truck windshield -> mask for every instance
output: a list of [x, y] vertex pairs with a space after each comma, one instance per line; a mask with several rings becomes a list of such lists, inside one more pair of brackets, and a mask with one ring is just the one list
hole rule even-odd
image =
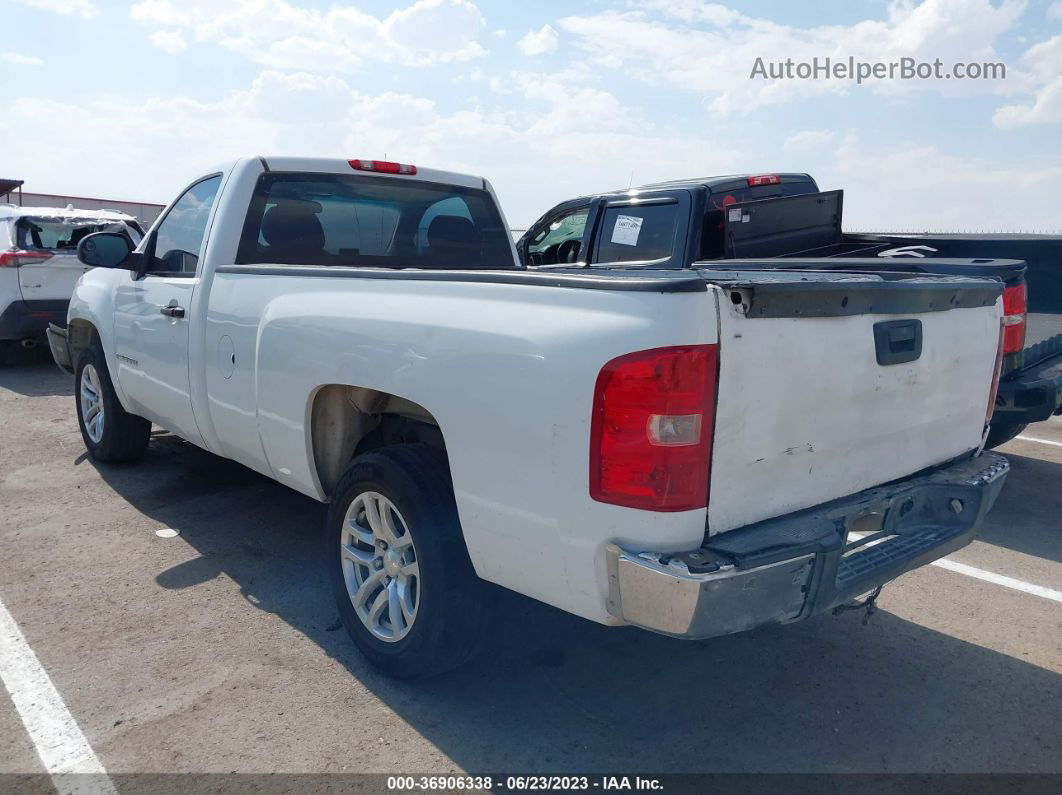
[[127, 223], [121, 220], [110, 220], [94, 218], [48, 217], [23, 217], [17, 221], [17, 241], [19, 248], [26, 250], [44, 250], [59, 253], [75, 253], [80, 240], [92, 233], [100, 231], [113, 231], [125, 233], [136, 246], [142, 235], [135, 222]]
[[484, 190], [405, 179], [358, 175], [270, 172], [260, 176], [244, 224], [236, 262], [241, 263], [298, 264], [465, 269], [515, 268], [509, 236], [491, 195]]

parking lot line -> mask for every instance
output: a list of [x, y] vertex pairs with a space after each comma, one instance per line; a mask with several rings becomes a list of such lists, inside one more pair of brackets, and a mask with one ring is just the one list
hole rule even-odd
[[[1062, 592], [1046, 587], [1023, 581], [1004, 575], [981, 569], [946, 558], [930, 561], [930, 565], [938, 567], [984, 581], [1054, 601], [1062, 602]], [[857, 539], [865, 537], [868, 533], [852, 531], [849, 536]], [[870, 546], [881, 543], [885, 543], [887, 539], [882, 538], [868, 544]]]
[[6, 607], [0, 601], [0, 675], [39, 757], [59, 792], [71, 791], [90, 792], [100, 795], [114, 795], [115, 789], [105, 770], [49, 677]]
[[1015, 439], [1043, 444], [1053, 446], [1062, 447], [1062, 442], [1037, 438], [1023, 435], [1017, 435]]
[[1062, 592], [1042, 586], [1029, 583], [1003, 575], [973, 567], [947, 558], [931, 562], [931, 565], [1005, 587], [1034, 595], [1058, 602], [1062, 602]]

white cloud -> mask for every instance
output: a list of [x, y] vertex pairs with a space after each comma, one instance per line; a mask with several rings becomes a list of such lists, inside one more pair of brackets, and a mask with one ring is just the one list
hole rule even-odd
[[556, 30], [546, 23], [540, 30], [536, 31], [531, 30], [518, 41], [518, 48], [526, 55], [533, 56], [551, 53], [557, 50], [559, 40], [559, 36]]
[[1038, 91], [1031, 105], [1016, 104], [1003, 106], [996, 111], [993, 117], [994, 125], [1003, 128], [1011, 128], [1033, 124], [1062, 124], [1062, 77], [1058, 77], [1045, 85]]
[[[811, 61], [814, 57], [889, 62], [905, 57], [930, 62], [939, 57], [946, 67], [957, 61], [1001, 61], [994, 45], [999, 36], [1012, 28], [1023, 9], [1023, 0], [926, 0], [917, 4], [910, 0], [890, 0], [883, 20], [866, 20], [850, 25], [791, 26], [743, 14], [720, 5], [692, 0], [642, 0], [634, 10], [601, 12], [564, 18], [558, 23], [595, 64], [626, 73], [651, 84], [668, 84], [706, 96], [713, 110], [721, 114], [747, 112], [766, 105], [797, 101], [812, 96], [854, 90], [854, 80], [775, 80], [749, 79], [757, 57], [772, 61]], [[965, 93], [998, 93], [1008, 90], [1003, 81], [943, 80], [873, 81], [862, 88], [883, 93], [927, 89], [950, 95]]]
[[798, 152], [816, 150], [832, 142], [835, 136], [833, 132], [821, 130], [807, 130], [797, 132], [786, 139], [783, 144], [783, 150]]
[[18, 65], [35, 66], [43, 65], [44, 61], [40, 58], [33, 56], [29, 56], [15, 52], [5, 51], [0, 53], [0, 60]]
[[994, 113], [993, 122], [997, 127], [1010, 128], [1033, 124], [1062, 123], [1062, 34], [1032, 46], [1022, 57], [1021, 62], [1026, 71], [1023, 76], [1026, 84], [1033, 95], [1031, 104], [1012, 104], [1001, 107]]
[[16, 0], [16, 2], [29, 6], [66, 15], [77, 14], [87, 19], [97, 16], [100, 12], [98, 7], [89, 0]]
[[187, 44], [179, 30], [168, 31], [164, 30], [160, 30], [151, 34], [149, 38], [153, 44], [168, 53], [173, 54], [177, 54], [187, 49]]
[[[935, 146], [875, 147], [864, 144], [855, 133], [849, 133], [837, 148], [830, 151], [812, 171], [821, 189], [845, 188], [844, 228], [871, 231], [1061, 231], [1062, 197], [1057, 187], [1062, 178], [1062, 156], [1041, 157], [1034, 169], [1024, 165], [1003, 154], [1003, 161], [955, 156]], [[1001, 195], [1000, 186], [1007, 186]]]
[[[279, 154], [383, 158], [487, 176], [498, 189], [511, 224], [524, 226], [557, 201], [583, 193], [699, 173], [728, 173], [736, 163], [753, 164], [726, 143], [706, 148], [699, 132], [686, 133], [654, 126], [608, 93], [579, 83], [579, 75], [511, 74], [505, 78], [508, 91], [524, 98], [516, 110], [480, 107], [444, 112], [429, 99], [395, 92], [365, 94], [340, 77], [266, 70], [248, 87], [211, 103], [185, 96], [149, 98], [130, 116], [127, 100], [118, 96], [72, 102], [29, 98], [0, 103], [0, 112], [35, 130], [34, 136], [19, 137], [5, 148], [5, 161], [18, 166], [19, 176], [43, 188], [84, 195], [122, 195], [145, 201], [167, 201], [184, 183], [215, 163], [240, 155]], [[636, 163], [631, 152], [654, 152], [651, 161]], [[69, 129], [78, 130], [76, 150], [69, 145]], [[40, 150], [54, 155], [40, 159]]]
[[442, 62], [467, 60], [487, 53], [477, 40], [486, 23], [477, 6], [469, 0], [418, 0], [379, 19], [348, 4], [333, 5], [326, 11], [304, 8], [286, 0], [145, 0], [130, 7], [131, 18], [148, 26], [161, 28], [194, 41], [214, 43], [256, 62], [276, 68], [330, 72], [349, 70], [364, 60], [377, 60], [411, 66], [426, 66]]
[[[1010, 152], [993, 150], [988, 158], [962, 158], [936, 146], [871, 144], [852, 134], [807, 129], [755, 148], [747, 141], [719, 138], [707, 147], [701, 130], [676, 130], [653, 122], [615, 96], [588, 83], [593, 67], [550, 73], [509, 72], [494, 84], [498, 91], [521, 98], [512, 110], [501, 110], [499, 104], [444, 111], [430, 99], [397, 92], [363, 93], [341, 77], [265, 70], [248, 86], [209, 103], [185, 96], [147, 98], [131, 116], [126, 98], [117, 96], [68, 101], [0, 98], [0, 114], [34, 130], [34, 135], [17, 137], [6, 146], [5, 158], [24, 178], [43, 189], [86, 195], [120, 195], [147, 201], [167, 201], [184, 183], [217, 162], [240, 155], [281, 154], [380, 158], [484, 175], [495, 183], [510, 223], [522, 228], [559, 200], [586, 193], [699, 174], [760, 173], [777, 162], [779, 147], [800, 157], [799, 169], [811, 171], [823, 189], [845, 188], [846, 227], [883, 230], [1057, 229], [1062, 213], [1062, 154], [1038, 155], [1033, 169]], [[77, 129], [78, 147], [70, 147], [69, 129]]]

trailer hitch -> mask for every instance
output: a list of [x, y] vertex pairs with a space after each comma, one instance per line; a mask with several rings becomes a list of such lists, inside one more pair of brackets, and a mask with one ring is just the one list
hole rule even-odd
[[877, 611], [876, 600], [880, 595], [884, 585], [880, 585], [864, 599], [860, 601], [855, 601], [839, 605], [832, 610], [833, 615], [838, 615], [845, 611], [865, 609], [865, 614], [861, 623], [865, 626], [869, 623], [870, 617]]

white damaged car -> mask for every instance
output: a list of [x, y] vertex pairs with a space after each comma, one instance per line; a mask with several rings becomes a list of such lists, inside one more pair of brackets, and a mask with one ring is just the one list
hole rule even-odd
[[32, 347], [45, 341], [45, 333], [50, 322], [65, 324], [70, 297], [78, 280], [88, 269], [76, 257], [78, 241], [93, 232], [106, 231], [123, 233], [134, 246], [141, 240], [142, 230], [135, 218], [115, 210], [86, 210], [73, 208], [27, 207], [0, 203], [0, 362], [4, 361], [13, 346]]

